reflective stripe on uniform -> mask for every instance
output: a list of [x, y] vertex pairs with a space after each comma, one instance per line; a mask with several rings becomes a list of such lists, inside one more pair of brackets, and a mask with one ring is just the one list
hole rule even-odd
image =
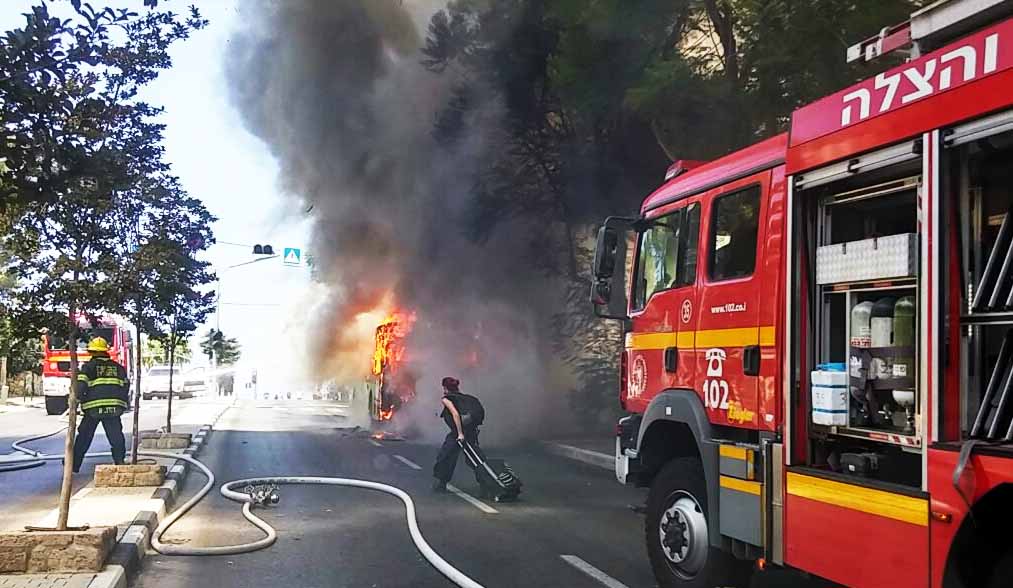
[[88, 401], [82, 404], [82, 410], [86, 410], [104, 407], [119, 407], [126, 408], [128, 404], [124, 401], [119, 399], [97, 399], [95, 400]]
[[93, 387], [99, 385], [104, 385], [125, 386], [126, 382], [120, 378], [105, 377], [101, 378], [97, 378], [88, 382], [89, 387]]
[[89, 380], [89, 376], [88, 378], [87, 374], [82, 373], [78, 373], [77, 376], [77, 380], [79, 381], [88, 382]]

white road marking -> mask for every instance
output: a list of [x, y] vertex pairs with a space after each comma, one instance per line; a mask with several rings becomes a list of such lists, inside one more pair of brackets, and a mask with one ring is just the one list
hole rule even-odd
[[626, 585], [578, 557], [574, 555], [560, 555], [560, 558], [569, 564], [597, 581], [601, 584], [609, 588], [628, 588]]
[[458, 496], [471, 504], [480, 510], [488, 514], [498, 514], [499, 511], [493, 508], [456, 487], [451, 484], [447, 484], [447, 489]]
[[375, 439], [371, 438], [368, 440], [370, 444], [374, 445], [376, 447], [383, 447], [382, 443], [381, 443]]
[[423, 468], [414, 462], [400, 455], [394, 455], [394, 458], [402, 463], [407, 466], [415, 470], [420, 470]]

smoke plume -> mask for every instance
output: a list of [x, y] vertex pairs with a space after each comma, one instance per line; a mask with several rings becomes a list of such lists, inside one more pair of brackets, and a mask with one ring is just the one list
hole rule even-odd
[[523, 227], [509, 223], [478, 245], [465, 238], [461, 220], [471, 205], [474, 155], [488, 148], [499, 123], [494, 99], [480, 116], [485, 122], [452, 153], [434, 144], [433, 120], [450, 98], [452, 76], [429, 73], [420, 64], [421, 31], [440, 3], [421, 0], [267, 0], [241, 3], [241, 29], [233, 36], [226, 63], [231, 96], [249, 130], [265, 142], [281, 166], [280, 190], [300, 203], [314, 223], [311, 244], [316, 279], [327, 286], [327, 295], [317, 302], [308, 336], [315, 371], [323, 378], [363, 379], [369, 365], [373, 332], [384, 310], [394, 305], [417, 312], [418, 320], [408, 349], [419, 365], [418, 401], [411, 411], [427, 429], [443, 426], [434, 418], [441, 376], [457, 374], [464, 390], [480, 396], [488, 409], [487, 432], [495, 436], [533, 432], [543, 425], [538, 415], [552, 414], [554, 383], [545, 330], [544, 283], [516, 252], [523, 246]]

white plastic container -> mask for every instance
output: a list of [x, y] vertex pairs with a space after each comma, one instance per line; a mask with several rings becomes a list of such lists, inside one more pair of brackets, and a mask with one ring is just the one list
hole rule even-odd
[[831, 426], [846, 426], [848, 421], [848, 393], [849, 377], [847, 372], [839, 371], [815, 371], [811, 373], [812, 384], [811, 388], [812, 402], [812, 419], [815, 424]]
[[817, 251], [816, 270], [818, 284], [829, 284], [917, 276], [918, 250], [918, 236], [914, 233], [906, 233], [818, 247]]

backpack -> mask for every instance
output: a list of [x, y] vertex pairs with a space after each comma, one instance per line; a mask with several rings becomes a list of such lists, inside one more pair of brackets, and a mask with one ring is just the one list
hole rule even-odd
[[471, 427], [475, 427], [483, 424], [485, 413], [484, 408], [479, 399], [472, 395], [461, 393], [453, 393], [451, 399], [461, 416], [463, 426], [467, 428]]

